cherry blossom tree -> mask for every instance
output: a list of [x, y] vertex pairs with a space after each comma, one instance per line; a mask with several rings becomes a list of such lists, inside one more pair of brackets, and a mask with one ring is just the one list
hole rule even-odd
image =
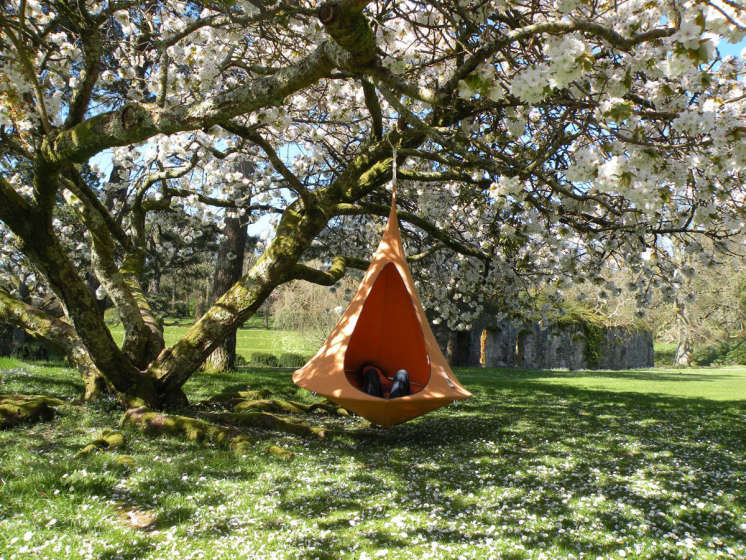
[[[514, 287], [538, 279], [561, 287], [595, 273], [598, 263], [612, 255], [623, 255], [631, 267], [643, 268], [641, 255], [666, 237], [726, 239], [743, 228], [745, 142], [743, 59], [719, 56], [718, 43], [744, 38], [744, 10], [731, 0], [648, 2], [644, 1], [362, 0], [237, 0], [233, 2], [9, 0], [0, 11], [0, 217], [17, 248], [63, 307], [57, 336], [79, 346], [123, 404], [167, 407], [186, 402], [181, 387], [218, 345], [255, 312], [277, 286], [294, 279], [332, 285], [351, 267], [364, 267], [390, 203], [386, 188], [396, 161], [401, 219], [429, 308], [438, 317], [457, 329], [479, 313], [481, 295], [499, 288], [507, 302]], [[195, 223], [223, 224], [227, 216], [273, 216], [273, 229], [255, 266], [230, 287], [174, 347], [165, 348], [161, 327], [148, 302], [142, 282], [156, 212], [178, 212]], [[86, 254], [103, 291], [117, 309], [126, 330], [123, 345], [115, 344], [77, 263], [78, 254]], [[42, 311], [22, 306], [6, 289], [0, 302], [29, 331], [37, 330]], [[109, 157], [120, 179], [93, 181], [83, 170]], [[321, 254], [329, 265], [324, 271], [305, 264]], [[72, 244], [74, 231], [81, 231], [83, 243]]]

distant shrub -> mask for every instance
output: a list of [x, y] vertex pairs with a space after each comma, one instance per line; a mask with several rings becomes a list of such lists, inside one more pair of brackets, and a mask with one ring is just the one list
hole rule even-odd
[[264, 366], [269, 367], [279, 367], [279, 361], [277, 357], [273, 354], [269, 352], [255, 352], [251, 354], [250, 361], [252, 365]]
[[274, 319], [274, 328], [299, 332], [308, 340], [313, 340], [313, 346], [320, 345], [326, 338], [338, 321], [342, 310], [346, 308], [356, 288], [359, 277], [352, 275], [341, 280], [338, 286], [326, 287], [306, 282], [296, 281], [286, 284], [278, 290], [272, 304], [272, 315]]
[[692, 356], [697, 365], [706, 366], [721, 362], [728, 350], [728, 346], [725, 342], [720, 344], [710, 345], [698, 348], [694, 351]]
[[725, 358], [725, 363], [732, 364], [746, 365], [746, 338], [743, 338], [732, 343]]
[[662, 366], [673, 367], [676, 352], [676, 348], [661, 347], [655, 346], [654, 353], [654, 364], [659, 367]]
[[279, 366], [281, 367], [296, 368], [301, 367], [307, 362], [307, 358], [299, 354], [295, 353], [282, 353], [278, 358]]
[[698, 365], [729, 364], [733, 364], [746, 365], [746, 338], [742, 338], [707, 346], [699, 348], [694, 352], [693, 357]]

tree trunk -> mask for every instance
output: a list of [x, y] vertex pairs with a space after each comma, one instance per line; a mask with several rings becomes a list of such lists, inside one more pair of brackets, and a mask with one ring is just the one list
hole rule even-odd
[[[211, 305], [242, 277], [243, 263], [247, 237], [246, 225], [241, 223], [239, 218], [225, 218], [225, 239], [219, 248], [216, 267], [209, 305]], [[234, 330], [212, 353], [205, 362], [205, 369], [216, 372], [231, 370], [235, 369], [236, 361], [236, 334]]]
[[[25, 359], [33, 359], [36, 357], [27, 354], [26, 349], [27, 349], [26, 344], [30, 337], [26, 331], [21, 327], [17, 325], [13, 325], [11, 329], [10, 346], [12, 354]], [[28, 303], [29, 293], [28, 287], [22, 279], [18, 285], [18, 296], [19, 300], [25, 303]]]
[[150, 280], [148, 287], [148, 293], [152, 295], [157, 295], [160, 291], [161, 280], [161, 276], [160, 269], [158, 265], [157, 260], [153, 260], [152, 265], [153, 275]]
[[676, 319], [678, 343], [673, 365], [676, 367], [689, 367], [692, 363], [692, 355], [693, 347], [691, 337], [691, 324], [688, 315], [686, 305], [677, 299], [676, 304]]

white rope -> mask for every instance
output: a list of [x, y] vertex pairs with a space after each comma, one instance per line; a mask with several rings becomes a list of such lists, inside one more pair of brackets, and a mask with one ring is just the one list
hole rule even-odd
[[392, 204], [396, 196], [397, 180], [397, 148], [395, 143], [391, 142], [390, 137], [388, 140], [392, 147]]

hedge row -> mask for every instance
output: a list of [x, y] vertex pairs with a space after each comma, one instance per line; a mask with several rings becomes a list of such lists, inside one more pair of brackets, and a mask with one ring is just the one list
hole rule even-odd
[[270, 352], [255, 352], [250, 355], [250, 360], [238, 360], [243, 365], [265, 367], [273, 367], [298, 368], [304, 365], [308, 361], [310, 357], [295, 353], [284, 353], [277, 355]]

